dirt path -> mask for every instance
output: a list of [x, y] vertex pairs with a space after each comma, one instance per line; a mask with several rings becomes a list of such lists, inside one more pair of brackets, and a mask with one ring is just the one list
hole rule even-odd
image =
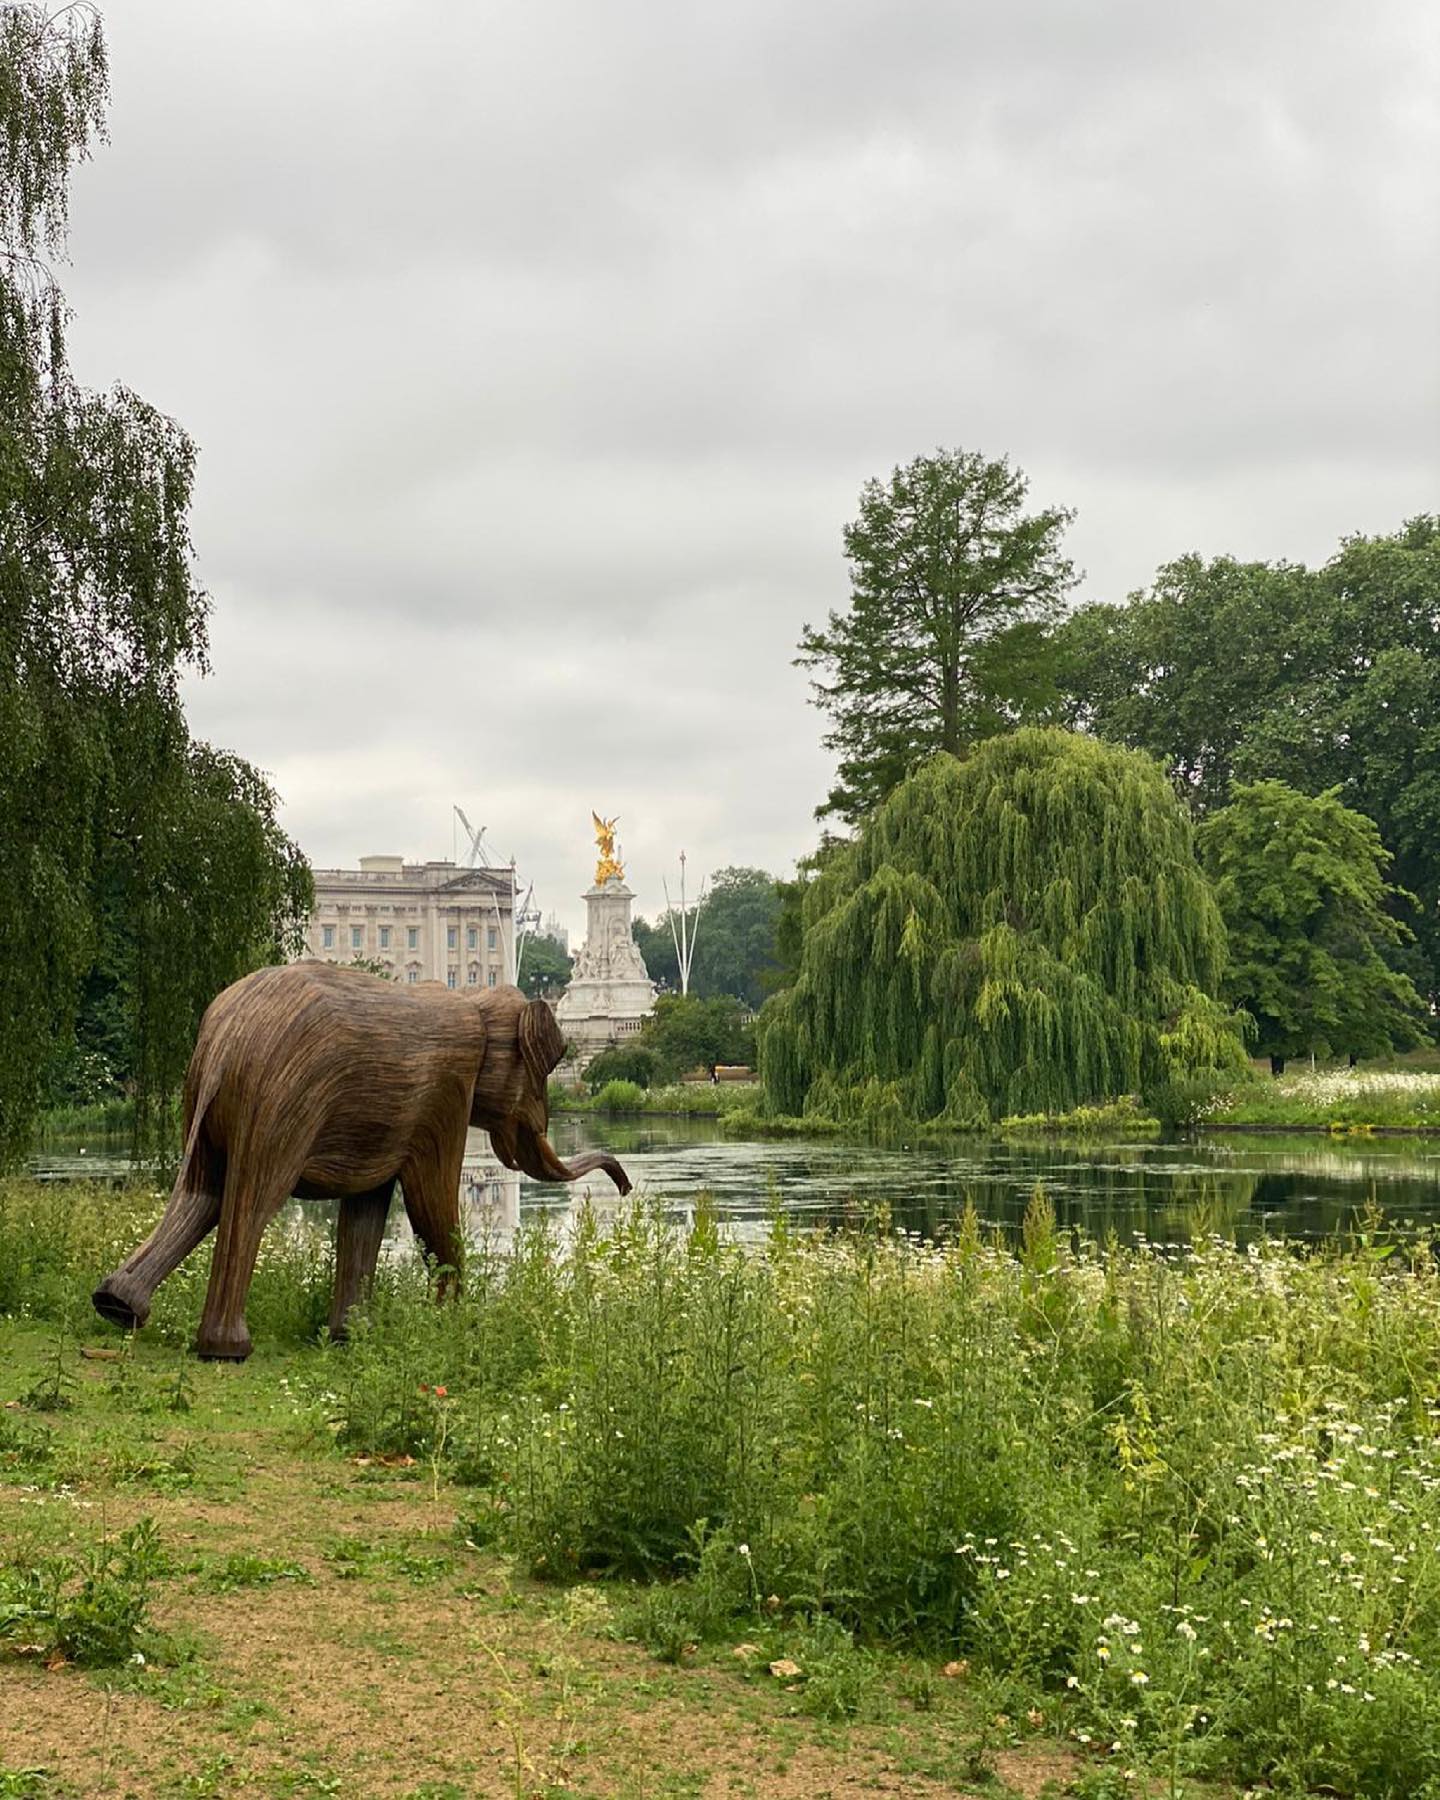
[[1021, 1749], [1006, 1746], [1007, 1726], [984, 1730], [956, 1682], [920, 1707], [898, 1695], [880, 1695], [869, 1719], [838, 1726], [804, 1715], [792, 1686], [723, 1647], [679, 1668], [618, 1637], [616, 1590], [599, 1586], [566, 1593], [523, 1580], [502, 1560], [467, 1549], [453, 1529], [463, 1494], [417, 1480], [418, 1470], [279, 1454], [263, 1435], [232, 1434], [225, 1447], [236, 1495], [0, 1487], [0, 1535], [32, 1534], [52, 1548], [93, 1535], [97, 1509], [112, 1534], [145, 1515], [154, 1519], [174, 1571], [157, 1585], [152, 1620], [169, 1651], [108, 1673], [54, 1665], [22, 1652], [0, 1659], [0, 1773], [40, 1769], [33, 1791], [42, 1795], [199, 1796], [375, 1795], [437, 1800], [469, 1795], [832, 1796], [1063, 1792], [1077, 1763], [1040, 1731]]

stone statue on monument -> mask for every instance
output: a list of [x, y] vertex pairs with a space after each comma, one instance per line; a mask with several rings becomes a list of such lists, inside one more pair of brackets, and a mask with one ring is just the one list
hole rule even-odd
[[632, 892], [625, 884], [624, 868], [614, 833], [619, 819], [603, 817], [591, 809], [598, 855], [593, 885], [584, 897], [587, 905], [587, 929], [584, 943], [575, 956], [570, 984], [556, 1005], [556, 1017], [581, 1066], [601, 1049], [633, 1037], [655, 1006], [655, 989], [631, 929]]

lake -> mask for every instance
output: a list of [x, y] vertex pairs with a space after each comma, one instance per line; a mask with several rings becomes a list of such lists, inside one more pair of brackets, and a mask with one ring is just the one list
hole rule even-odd
[[[1263, 1234], [1316, 1238], [1347, 1228], [1367, 1207], [1379, 1206], [1391, 1221], [1440, 1222], [1440, 1138], [1348, 1139], [1320, 1135], [1216, 1134], [1188, 1140], [1095, 1144], [1054, 1139], [955, 1139], [911, 1145], [858, 1144], [827, 1139], [740, 1142], [720, 1137], [712, 1120], [609, 1120], [572, 1114], [555, 1118], [554, 1139], [563, 1154], [601, 1142], [620, 1156], [637, 1188], [678, 1212], [687, 1211], [703, 1189], [742, 1235], [758, 1234], [775, 1206], [798, 1224], [838, 1226], [887, 1205], [896, 1226], [927, 1236], [938, 1235], [972, 1199], [982, 1222], [1017, 1227], [1037, 1182], [1043, 1184], [1061, 1224], [1093, 1234], [1169, 1241], [1216, 1231], [1243, 1242]], [[527, 1180], [521, 1185], [521, 1209], [555, 1194]], [[612, 1190], [604, 1178], [592, 1189], [597, 1201]]]
[[[1037, 1182], [1043, 1183], [1061, 1224], [1095, 1235], [1177, 1242], [1214, 1232], [1244, 1242], [1265, 1234], [1317, 1239], [1347, 1228], [1369, 1207], [1379, 1207], [1391, 1222], [1440, 1223], [1440, 1138], [1331, 1138], [1323, 1135], [1209, 1134], [1195, 1140], [1093, 1144], [1051, 1139], [956, 1139], [912, 1145], [810, 1140], [738, 1141], [722, 1137], [713, 1120], [668, 1118], [620, 1119], [562, 1113], [552, 1121], [552, 1139], [562, 1156], [600, 1144], [621, 1157], [638, 1191], [683, 1221], [703, 1191], [741, 1239], [758, 1239], [776, 1208], [798, 1227], [822, 1228], [856, 1222], [887, 1206], [895, 1226], [930, 1237], [943, 1232], [971, 1198], [984, 1223], [1016, 1227]], [[482, 1134], [472, 1133], [463, 1183], [468, 1218], [508, 1233], [518, 1218], [542, 1209], [563, 1224], [587, 1193], [602, 1212], [617, 1204], [609, 1179], [592, 1175], [571, 1188], [548, 1186], [500, 1169]], [[36, 1173], [115, 1177], [126, 1168], [115, 1146], [93, 1143], [36, 1157]], [[399, 1205], [392, 1214], [392, 1236], [402, 1244], [409, 1236]], [[325, 1203], [296, 1203], [308, 1214]]]

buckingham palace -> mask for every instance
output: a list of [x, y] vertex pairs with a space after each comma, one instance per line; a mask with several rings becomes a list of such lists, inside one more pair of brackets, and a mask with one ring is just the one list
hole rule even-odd
[[464, 867], [449, 861], [409, 863], [397, 855], [362, 856], [356, 869], [314, 869], [315, 905], [307, 926], [305, 958], [343, 964], [361, 959], [401, 982], [438, 980], [453, 988], [499, 985], [511, 979], [514, 966], [514, 880], [508, 868]]

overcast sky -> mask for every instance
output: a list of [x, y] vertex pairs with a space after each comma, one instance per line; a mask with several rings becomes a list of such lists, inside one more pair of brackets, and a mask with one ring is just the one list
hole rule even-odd
[[77, 373], [96, 386], [122, 380], [183, 423], [201, 449], [193, 525], [202, 580], [213, 596], [213, 675], [187, 690], [193, 728], [272, 774], [288, 828], [321, 866], [377, 851], [448, 857], [456, 800], [572, 926], [593, 866], [589, 809], [616, 814], [639, 909], [652, 913], [681, 846], [693, 871], [746, 862], [784, 873], [811, 844], [830, 771], [794, 642], [848, 592], [840, 535], [864, 479], [939, 445], [1010, 454], [1031, 476], [1033, 500], [1078, 508], [1068, 548], [1087, 575], [1079, 596], [1119, 599], [1184, 550], [1322, 561], [1340, 537], [1440, 507], [1440, 15], [1433, 0], [870, 0], [542, 0], [419, 6], [399, 0], [111, 0], [112, 141], [75, 180], [68, 288]]

